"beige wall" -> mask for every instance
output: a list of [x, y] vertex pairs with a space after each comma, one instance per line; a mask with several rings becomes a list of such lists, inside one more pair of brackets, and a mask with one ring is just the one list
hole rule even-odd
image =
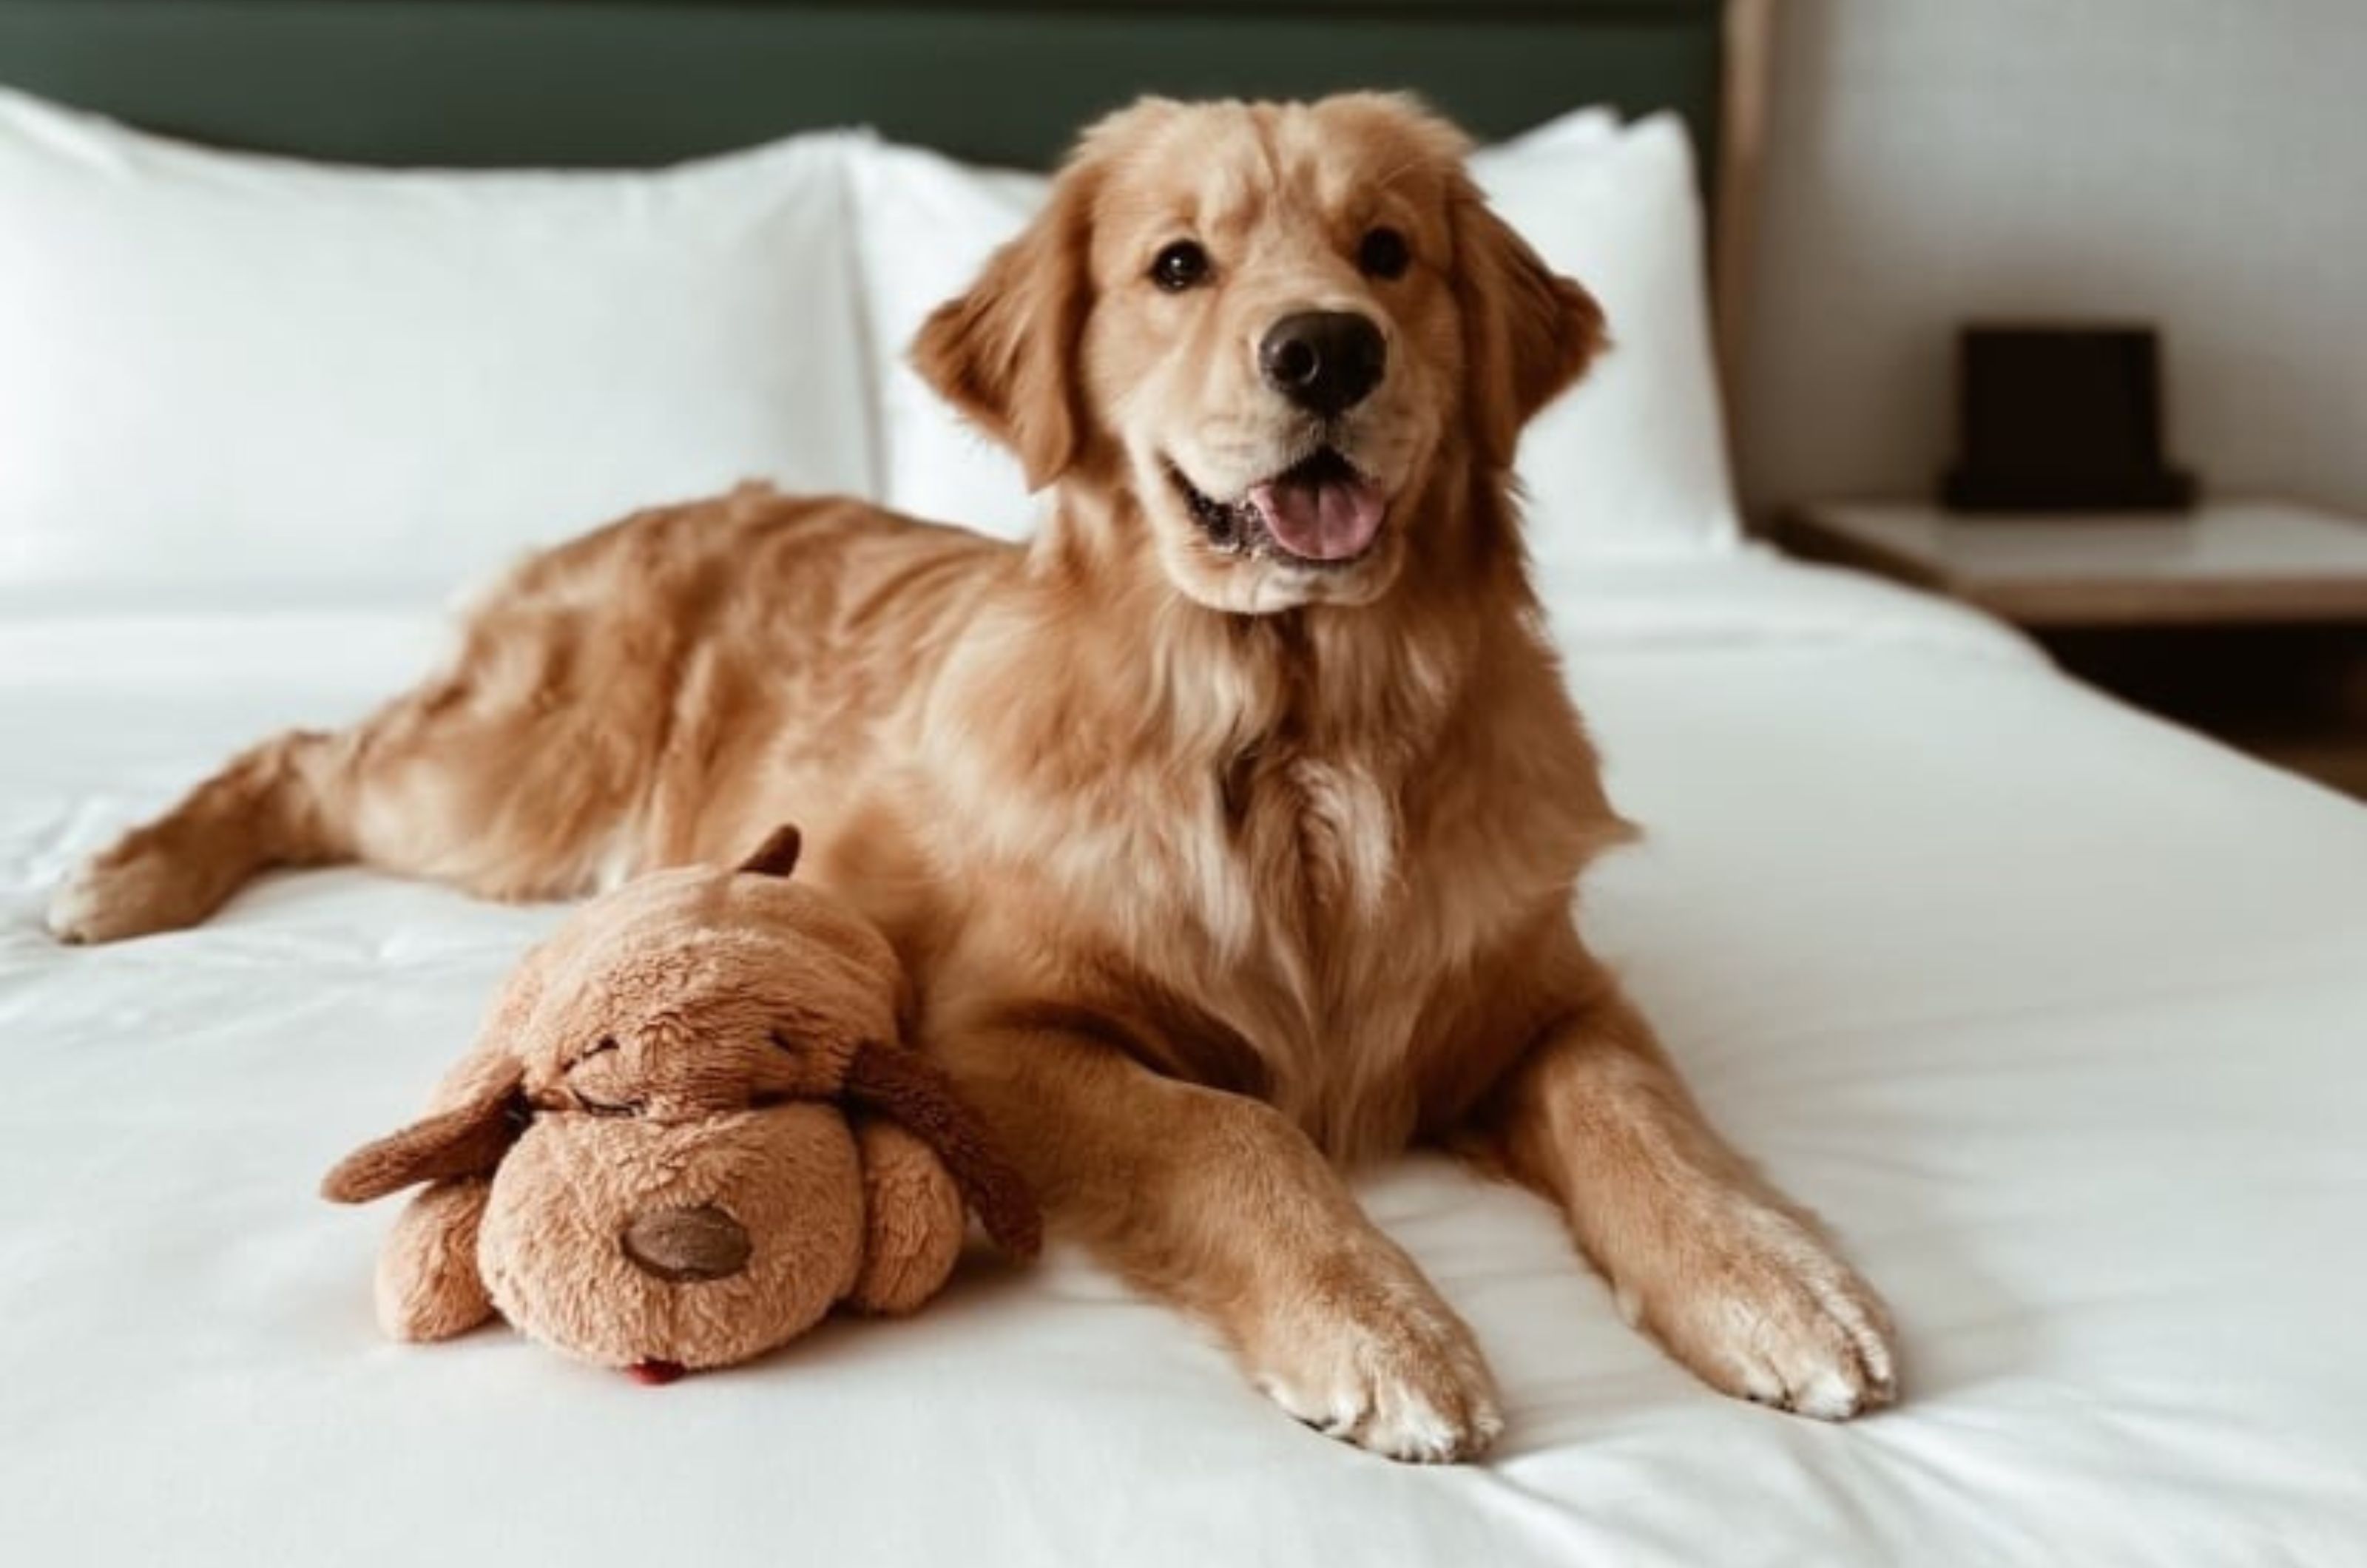
[[1963, 317], [2155, 318], [2165, 333], [2172, 451], [2220, 491], [2279, 491], [2367, 513], [2367, 0], [1780, 0], [1768, 160], [1740, 410], [1741, 486], [1754, 509], [1817, 494], [1925, 491], [1954, 449], [1953, 332]]

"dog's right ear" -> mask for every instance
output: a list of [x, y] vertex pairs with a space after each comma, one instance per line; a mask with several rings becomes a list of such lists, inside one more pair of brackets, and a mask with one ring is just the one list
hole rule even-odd
[[522, 1089], [523, 1065], [507, 1057], [507, 1070], [489, 1076], [477, 1094], [459, 1106], [427, 1117], [394, 1134], [364, 1145], [339, 1162], [323, 1179], [321, 1195], [340, 1203], [364, 1203], [422, 1182], [493, 1173], [531, 1119]]
[[1580, 377], [1608, 343], [1603, 310], [1591, 295], [1573, 279], [1557, 275], [1495, 210], [1467, 176], [1458, 176], [1452, 197], [1456, 294], [1466, 326], [1467, 401], [1478, 450], [1488, 466], [1501, 471], [1512, 468], [1522, 430], [1537, 412]]
[[911, 346], [911, 363], [963, 415], [1021, 458], [1030, 490], [1039, 490], [1066, 473], [1084, 446], [1090, 422], [1074, 367], [1091, 303], [1089, 217], [1101, 175], [1095, 163], [1080, 157], [1059, 175], [1047, 206], [1021, 234], [996, 251], [968, 292], [934, 310]]

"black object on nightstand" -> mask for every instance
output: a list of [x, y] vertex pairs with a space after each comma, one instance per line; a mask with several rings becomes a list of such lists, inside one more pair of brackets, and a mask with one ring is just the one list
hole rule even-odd
[[2192, 473], [2166, 466], [2163, 456], [2157, 335], [2148, 327], [1969, 327], [1962, 334], [1959, 350], [1960, 459], [1942, 478], [1942, 502], [1953, 511], [1980, 512], [2183, 510], [2193, 503], [2196, 487]]

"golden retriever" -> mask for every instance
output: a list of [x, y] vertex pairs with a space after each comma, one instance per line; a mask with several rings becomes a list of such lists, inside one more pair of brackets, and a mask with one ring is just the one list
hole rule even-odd
[[1455, 1147], [1554, 1201], [1625, 1314], [1716, 1388], [1821, 1417], [1846, 1417], [1893, 1397], [1893, 1352], [1883, 1306], [1812, 1225], [1723, 1145], [1571, 921], [1573, 883], [1591, 855], [1626, 837], [1538, 626], [1510, 470], [1523, 423], [1578, 377], [1604, 340], [1600, 311], [1492, 214], [1465, 170], [1460, 133], [1401, 98], [1359, 94], [1308, 105], [1142, 102], [1086, 133], [1038, 218], [921, 332], [915, 363], [1055, 497], [1037, 536], [1018, 547], [840, 500], [790, 500], [760, 489], [637, 515], [524, 562], [475, 607], [450, 667], [349, 730], [272, 739], [88, 863], [56, 896], [51, 925], [66, 940], [106, 941], [199, 921], [261, 867], [357, 860], [509, 899], [571, 896], [644, 867], [740, 856], [786, 818], [807, 826], [814, 869], [886, 926], [918, 979], [915, 1030], [1005, 1134], [1061, 1232], [1214, 1327], [1259, 1386], [1297, 1418], [1389, 1456], [1437, 1461], [1478, 1453], [1501, 1427], [1499, 1399], [1475, 1338], [1410, 1258], [1364, 1217], [1334, 1167], [1426, 1140]]

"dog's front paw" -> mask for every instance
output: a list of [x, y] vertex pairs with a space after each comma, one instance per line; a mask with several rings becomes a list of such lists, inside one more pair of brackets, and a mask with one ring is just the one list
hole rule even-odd
[[1818, 1419], [1843, 1421], [1891, 1404], [1897, 1397], [1894, 1332], [1881, 1299], [1809, 1226], [1775, 1208], [1735, 1194], [1687, 1240], [1684, 1264], [1643, 1288], [1614, 1282], [1622, 1310], [1651, 1332], [1698, 1377], [1723, 1392]]
[[1313, 1292], [1261, 1325], [1243, 1350], [1253, 1382], [1289, 1415], [1317, 1429], [1392, 1459], [1418, 1462], [1449, 1462], [1477, 1457], [1502, 1431], [1503, 1418], [1492, 1377], [1469, 1329], [1418, 1276], [1410, 1281], [1368, 1278]]

